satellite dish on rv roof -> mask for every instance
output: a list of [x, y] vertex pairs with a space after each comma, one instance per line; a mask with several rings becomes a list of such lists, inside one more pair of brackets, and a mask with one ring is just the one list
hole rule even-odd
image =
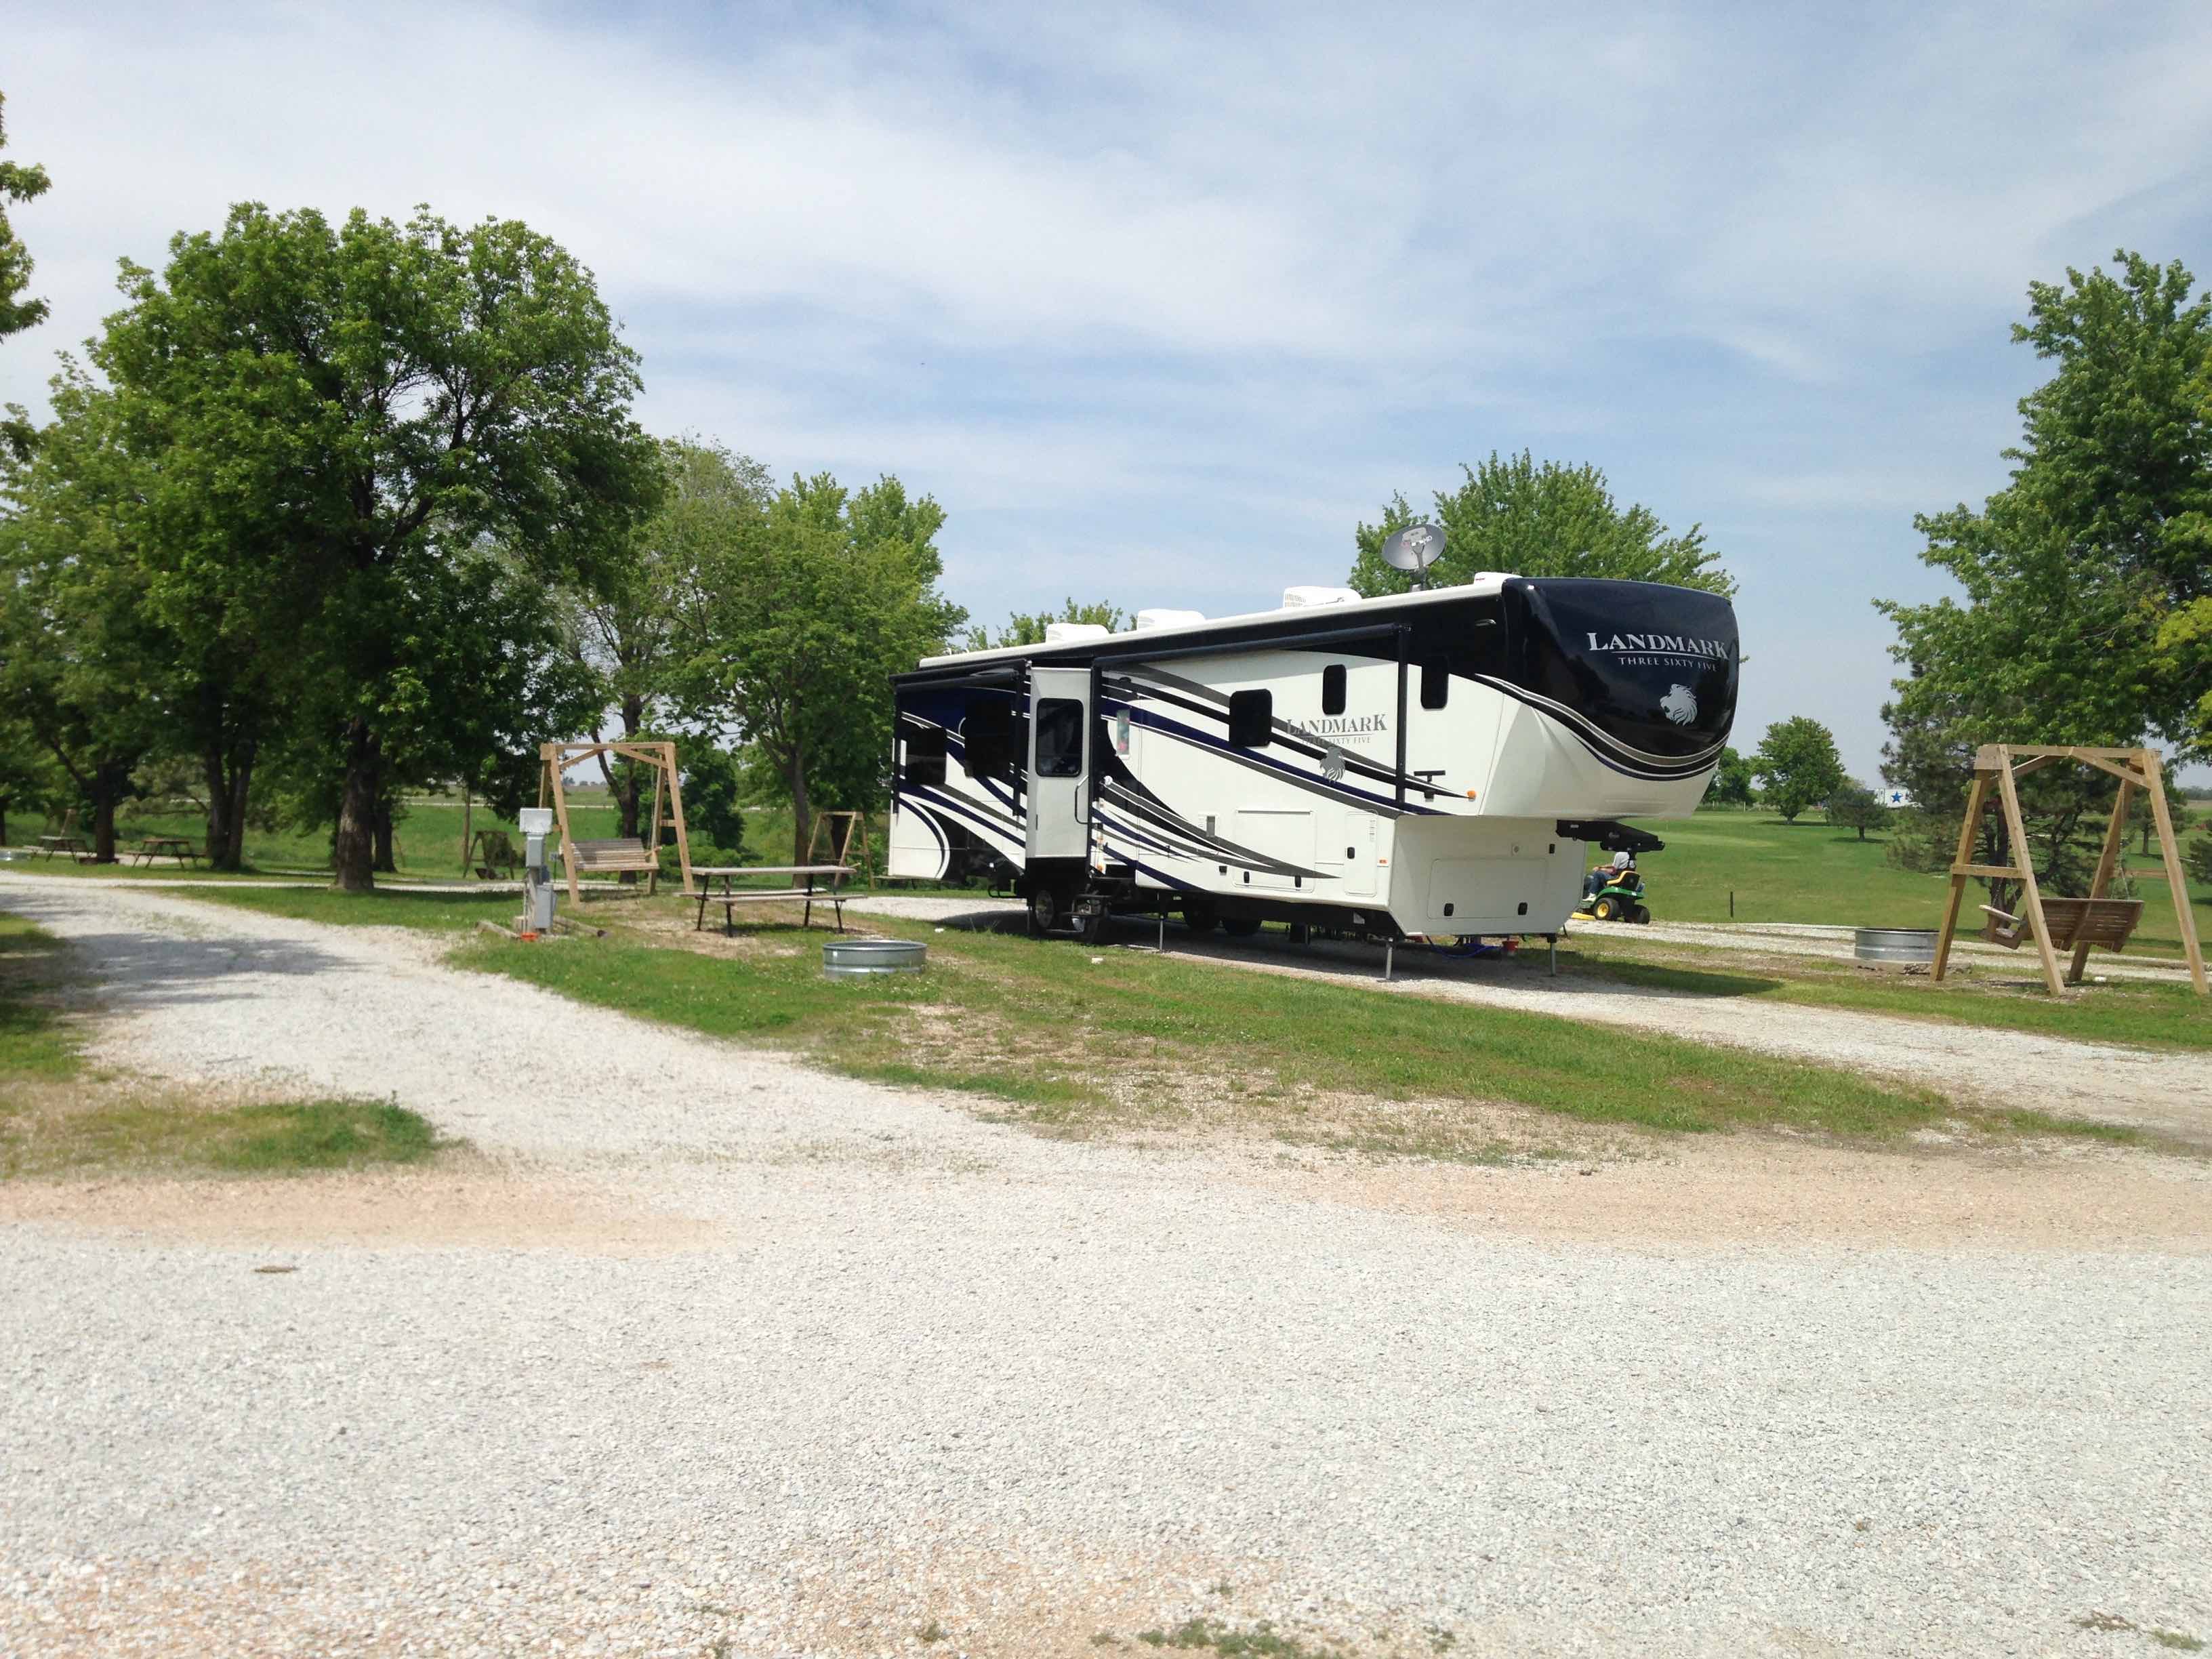
[[1425, 572], [1444, 552], [1446, 546], [1445, 531], [1433, 523], [1421, 522], [1403, 527], [1386, 538], [1380, 551], [1384, 561], [1395, 568], [1421, 576], [1425, 587]]

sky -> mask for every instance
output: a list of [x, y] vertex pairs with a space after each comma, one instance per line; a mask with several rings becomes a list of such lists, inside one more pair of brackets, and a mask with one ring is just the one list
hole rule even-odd
[[173, 233], [218, 228], [230, 203], [522, 218], [586, 262], [643, 362], [647, 427], [714, 438], [785, 474], [830, 471], [856, 485], [888, 471], [943, 504], [947, 592], [983, 620], [1075, 599], [1229, 613], [1272, 606], [1287, 584], [1343, 580], [1357, 525], [1399, 489], [1420, 504], [1492, 450], [1595, 466], [1675, 529], [1697, 523], [1735, 579], [1746, 663], [1738, 744], [1800, 713], [1830, 725], [1853, 772], [1875, 780], [1892, 634], [1871, 601], [1936, 597], [1911, 520], [2002, 487], [2021, 397], [2045, 370], [2009, 334], [2028, 287], [2132, 248], [2212, 277], [2212, 5], [1497, 6], [55, 6], [0, 0], [9, 157], [46, 165], [52, 191], [13, 216], [52, 317], [0, 347], [0, 398], [43, 409], [46, 380], [114, 307], [118, 258], [159, 267]]

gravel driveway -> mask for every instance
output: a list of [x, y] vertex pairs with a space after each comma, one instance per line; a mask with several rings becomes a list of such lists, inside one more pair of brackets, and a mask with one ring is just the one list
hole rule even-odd
[[[12, 1654], [360, 1653], [1095, 1654], [1194, 1616], [1329, 1637], [1369, 1652], [2155, 1655], [2154, 1627], [2212, 1638], [2210, 1256], [2201, 1245], [2081, 1250], [1529, 1242], [1436, 1214], [1228, 1178], [1214, 1158], [1055, 1142], [981, 1122], [954, 1103], [858, 1085], [437, 965], [421, 938], [321, 928], [93, 884], [0, 882], [0, 902], [78, 941], [111, 982], [107, 1058], [174, 1073], [391, 1093], [472, 1141], [499, 1181], [597, 1193], [685, 1230], [624, 1250], [518, 1241], [216, 1245], [151, 1223], [159, 1204], [110, 1186], [103, 1224], [0, 1224], [0, 1650]], [[1467, 1171], [1468, 1182], [1582, 1191], [1572, 1172]], [[204, 1195], [249, 1212], [297, 1188], [274, 1182]]]

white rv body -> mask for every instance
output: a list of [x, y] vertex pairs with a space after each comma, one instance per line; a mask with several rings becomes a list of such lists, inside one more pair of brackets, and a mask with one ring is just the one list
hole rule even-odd
[[1445, 591], [1319, 605], [1037, 646], [932, 658], [897, 680], [898, 720], [889, 869], [892, 876], [941, 879], [988, 870], [1028, 896], [1054, 888], [1062, 914], [1079, 901], [1184, 909], [1194, 920], [1302, 919], [1395, 936], [1556, 934], [1578, 901], [1590, 842], [1635, 844], [1620, 818], [1688, 814], [1700, 800], [1733, 719], [1739, 655], [1733, 613], [1718, 597], [1656, 585], [1490, 577]]

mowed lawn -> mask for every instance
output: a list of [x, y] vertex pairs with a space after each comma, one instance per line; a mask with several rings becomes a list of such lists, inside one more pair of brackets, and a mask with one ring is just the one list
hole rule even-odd
[[[1933, 928], [1940, 925], [1948, 878], [1906, 872], [1888, 863], [1887, 837], [1872, 831], [1866, 841], [1808, 812], [1792, 825], [1757, 810], [1701, 812], [1691, 818], [1637, 820], [1665, 841], [1666, 849], [1640, 860], [1656, 921], [1786, 923]], [[2180, 945], [2174, 914], [2155, 851], [2146, 860], [2130, 842], [2129, 866], [2138, 872], [2138, 895], [2145, 901], [2144, 918], [2129, 949], [2151, 955], [2179, 955]], [[2191, 889], [2199, 939], [2212, 936], [2212, 886], [2194, 883]], [[1970, 884], [1960, 926], [1979, 929], [1986, 895], [1978, 884]], [[2205, 804], [2191, 802], [2200, 816]]]

